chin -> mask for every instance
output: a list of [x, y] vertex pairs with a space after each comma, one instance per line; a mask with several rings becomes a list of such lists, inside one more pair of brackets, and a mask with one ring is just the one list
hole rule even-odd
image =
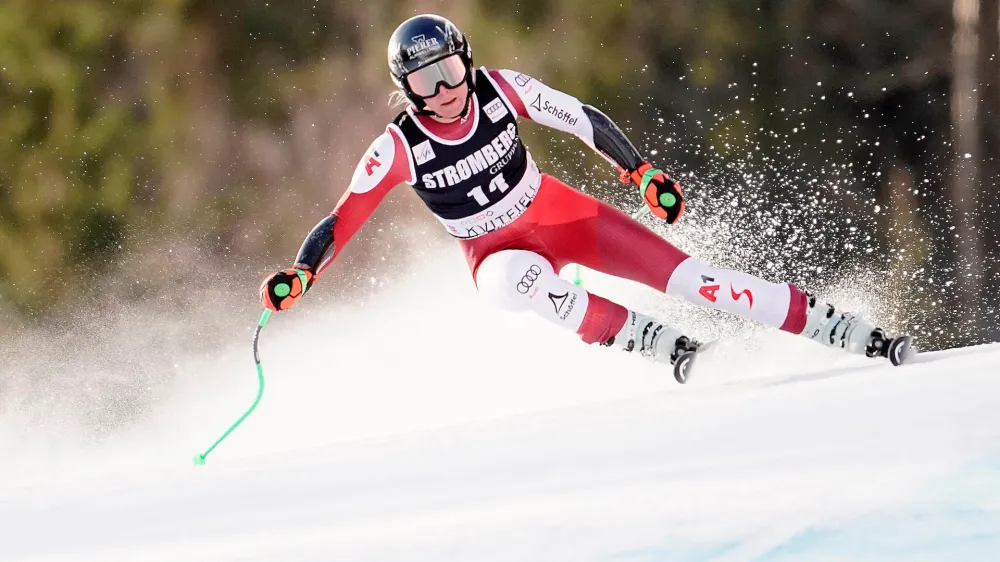
[[441, 117], [448, 118], [454, 118], [458, 117], [461, 113], [461, 106], [456, 104], [456, 108], [452, 108], [444, 109], [440, 111], [436, 111]]

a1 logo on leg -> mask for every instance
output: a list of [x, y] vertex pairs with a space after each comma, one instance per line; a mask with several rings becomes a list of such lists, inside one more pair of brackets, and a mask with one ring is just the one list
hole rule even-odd
[[[716, 303], [718, 298], [716, 293], [720, 289], [720, 285], [716, 283], [716, 279], [705, 275], [701, 275], [702, 285], [698, 291], [701, 296], [712, 303]], [[745, 289], [738, 291], [730, 282], [730, 293], [733, 301], [738, 301], [745, 296], [748, 302], [749, 308], [753, 309], [753, 294], [750, 289]]]
[[707, 300], [713, 303], [717, 301], [716, 293], [720, 287], [718, 284], [714, 284], [716, 279], [703, 275], [701, 276], [702, 282], [702, 287], [698, 290], [699, 294]]

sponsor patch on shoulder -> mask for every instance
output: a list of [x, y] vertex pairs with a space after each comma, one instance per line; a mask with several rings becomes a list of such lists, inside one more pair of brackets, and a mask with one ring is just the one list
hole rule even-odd
[[484, 107], [484, 110], [487, 116], [493, 123], [497, 123], [501, 119], [510, 113], [500, 97], [496, 98]]
[[387, 175], [395, 156], [395, 144], [392, 136], [387, 132], [379, 136], [368, 149], [357, 166], [351, 181], [350, 190], [356, 193], [365, 193], [375, 188]]
[[413, 147], [414, 158], [417, 165], [421, 165], [435, 158], [435, 154], [429, 140], [426, 140]]

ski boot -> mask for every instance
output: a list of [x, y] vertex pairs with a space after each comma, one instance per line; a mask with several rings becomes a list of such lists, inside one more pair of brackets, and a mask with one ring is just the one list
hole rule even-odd
[[838, 312], [833, 305], [819, 302], [814, 295], [807, 293], [808, 303], [806, 326], [801, 335], [830, 347], [837, 347], [856, 354], [863, 354], [869, 357], [885, 357], [895, 366], [903, 364], [911, 354], [912, 337], [905, 335], [889, 338], [881, 328], [875, 327], [862, 318], [847, 312]]
[[608, 346], [616, 345], [627, 352], [637, 352], [651, 362], [673, 365], [674, 378], [681, 384], [687, 383], [689, 372], [699, 351], [703, 350], [704, 346], [696, 340], [690, 338], [650, 317], [628, 310], [628, 317], [620, 332], [601, 345]]

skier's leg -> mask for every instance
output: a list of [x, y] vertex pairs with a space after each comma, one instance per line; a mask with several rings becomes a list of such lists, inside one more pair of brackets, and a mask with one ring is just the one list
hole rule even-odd
[[805, 325], [807, 301], [806, 295], [790, 284], [771, 283], [760, 278], [742, 272], [714, 267], [692, 257], [688, 257], [671, 272], [664, 289], [666, 293], [705, 307], [723, 310], [796, 334], [801, 333]]
[[595, 309], [604, 309], [602, 316], [621, 316], [623, 322], [624, 312], [616, 310], [614, 305], [604, 299], [594, 298], [585, 290], [558, 277], [549, 261], [544, 257], [532, 251], [508, 249], [496, 252], [486, 257], [480, 264], [476, 273], [476, 283], [480, 292], [490, 303], [509, 311], [531, 311], [560, 326], [578, 332], [585, 340], [594, 338], [595, 327], [599, 332], [601, 326], [584, 326], [584, 318], [592, 300]]
[[713, 267], [690, 256], [616, 208], [571, 188], [549, 176], [545, 178], [549, 183], [533, 204], [545, 207], [537, 209], [543, 217], [537, 231], [551, 254], [559, 259], [556, 265], [560, 267], [566, 263], [576, 263], [615, 276], [632, 280], [703, 306], [725, 310], [794, 333], [800, 333], [805, 325], [807, 300], [805, 295], [792, 285], [771, 283], [743, 272]]
[[[665, 285], [653, 287], [701, 306], [727, 311], [797, 335], [801, 335], [828, 346], [870, 356], [888, 356], [890, 340], [883, 331], [861, 317], [839, 309], [803, 292], [792, 284], [772, 283], [744, 272], [716, 267], [690, 256], [680, 259], [681, 252], [659, 236], [640, 236], [638, 230], [650, 231], [614, 208], [600, 208], [598, 215], [599, 238], [606, 233], [612, 239], [634, 241], [614, 250], [602, 244], [596, 247], [602, 252], [593, 258], [592, 267], [599, 270], [625, 272], [644, 269], [659, 270], [666, 274]], [[647, 255], [659, 255], [667, 267], [655, 267]], [[653, 275], [653, 271], [646, 271], [644, 278]]]
[[747, 273], [715, 267], [689, 256], [641, 224], [612, 206], [573, 189], [548, 176], [550, 182], [549, 197], [539, 198], [544, 208], [537, 209], [545, 218], [537, 231], [551, 253], [564, 261], [556, 264], [575, 263], [616, 276], [633, 280], [705, 307], [723, 310], [796, 334], [800, 334], [826, 345], [869, 355], [885, 355], [888, 340], [881, 331], [860, 317], [840, 311], [804, 293], [792, 284], [772, 283]]
[[651, 360], [672, 364], [678, 353], [691, 347], [691, 343], [678, 332], [588, 291], [559, 277], [548, 259], [532, 251], [509, 249], [496, 252], [486, 257], [477, 268], [476, 282], [480, 292], [494, 305], [510, 311], [531, 311], [556, 324], [576, 332], [587, 343], [599, 342], [608, 345], [614, 342], [628, 351], [637, 351]]

